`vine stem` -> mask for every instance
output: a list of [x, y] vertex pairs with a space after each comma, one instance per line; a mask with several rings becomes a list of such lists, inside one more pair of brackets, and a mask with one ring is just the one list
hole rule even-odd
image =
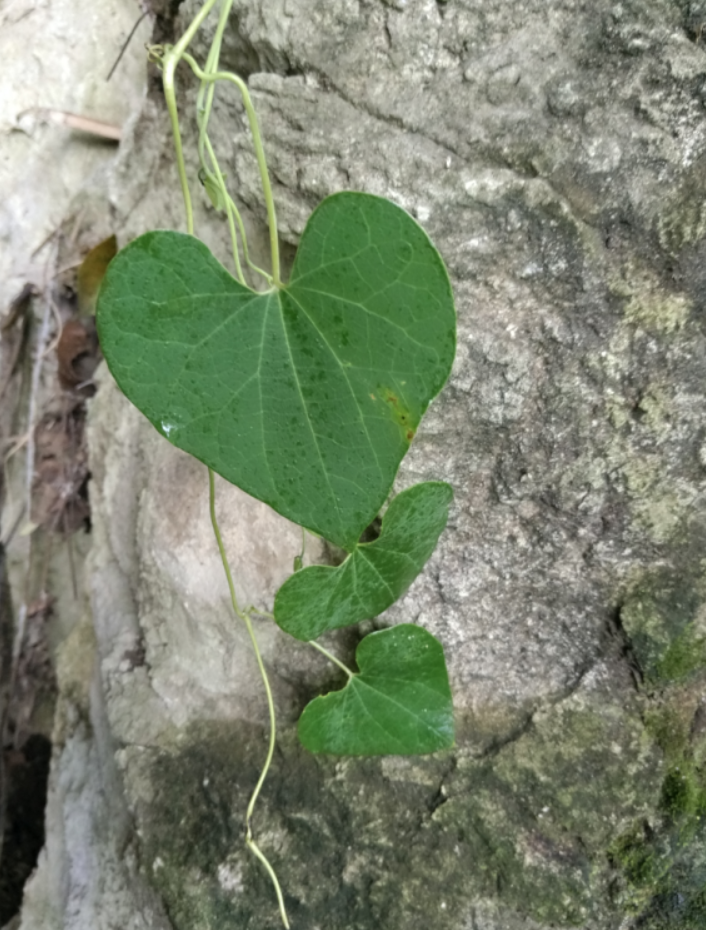
[[[345, 664], [338, 659], [329, 651], [314, 640], [309, 640], [306, 644], [317, 650], [346, 673], [349, 679], [355, 678], [355, 673], [350, 670]], [[276, 622], [274, 614], [270, 612], [248, 607], [250, 613], [267, 618]]]
[[247, 86], [243, 80], [231, 72], [205, 72], [189, 54], [185, 53], [181, 56], [190, 66], [195, 74], [201, 81], [208, 82], [227, 81], [234, 84], [240, 90], [253, 138], [253, 144], [260, 173], [262, 187], [266, 206], [270, 240], [273, 284], [277, 287], [281, 287], [279, 245], [275, 207], [263, 144], [256, 113]]
[[165, 99], [170, 117], [177, 164], [177, 168], [185, 206], [187, 231], [192, 236], [194, 232], [193, 211], [184, 158], [176, 99], [174, 78], [176, 68], [197, 31], [219, 0], [206, 0], [202, 8], [173, 48], [169, 49], [163, 57], [163, 84]]
[[308, 644], [317, 650], [330, 660], [333, 663], [343, 670], [347, 675], [349, 679], [355, 677], [353, 672], [349, 668], [326, 649], [315, 641], [311, 639]]
[[231, 570], [229, 564], [215, 510], [215, 478], [213, 470], [209, 468], [209, 505], [211, 520], [218, 547], [228, 584], [232, 606], [235, 613], [245, 624], [254, 651], [266, 694], [269, 715], [270, 731], [267, 756], [255, 788], [251, 796], [246, 813], [246, 844], [256, 857], [262, 862], [270, 877], [276, 892], [281, 917], [285, 927], [290, 928], [280, 885], [273, 868], [253, 838], [251, 820], [256, 803], [272, 762], [276, 740], [276, 716], [271, 688], [260, 650], [254, 632], [250, 616], [239, 607]]
[[[223, 0], [217, 28], [204, 71], [186, 50], [197, 31], [219, 0], [206, 0], [204, 5], [175, 46], [165, 49], [162, 57], [164, 94], [170, 118], [178, 173], [185, 208], [187, 232], [194, 235], [193, 208], [185, 164], [175, 89], [175, 70], [180, 61], [185, 60], [202, 84], [197, 100], [199, 131], [199, 154], [202, 162], [205, 148], [213, 165], [219, 188], [224, 197], [238, 278], [242, 278], [231, 206], [239, 223], [246, 259], [250, 266], [242, 221], [229, 195], [207, 132], [216, 82], [225, 81], [235, 84], [241, 94], [251, 130], [266, 206], [270, 239], [272, 271], [271, 284], [281, 288], [279, 245], [275, 207], [262, 139], [256, 114], [246, 83], [235, 74], [217, 71], [221, 43], [233, 0]], [[254, 839], [251, 822], [256, 804], [272, 763], [276, 742], [276, 716], [271, 686], [255, 634], [250, 613], [254, 612], [269, 616], [266, 612], [243, 610], [239, 605], [232, 574], [217, 518], [215, 506], [215, 474], [209, 467], [209, 511], [214, 534], [227, 581], [233, 611], [244, 623], [253, 648], [266, 696], [269, 719], [269, 735], [267, 755], [246, 811], [246, 845], [267, 870], [276, 894], [281, 918], [285, 928], [290, 928], [281, 887], [274, 869]], [[326, 649], [313, 640], [310, 644], [352, 678], [354, 673]], [[204, 103], [203, 86], [207, 85]]]
[[[238, 279], [244, 286], [246, 284], [240, 263], [235, 225], [237, 222], [245, 261], [252, 271], [264, 278], [269, 288], [273, 287], [273, 277], [251, 261], [244, 224], [241, 215], [229, 193], [212, 144], [207, 133], [207, 122], [209, 118], [213, 92], [207, 98], [206, 103], [197, 103], [199, 130], [199, 157], [204, 171], [210, 173], [206, 165], [205, 154], [208, 154], [225, 210], [230, 233], [235, 267]], [[185, 53], [184, 58], [197, 76], [200, 71], [193, 57]], [[198, 99], [203, 100], [203, 91], [207, 82], [203, 81]], [[210, 56], [204, 74], [213, 73], [213, 69], [209, 70]], [[213, 91], [216, 83], [211, 81], [208, 85], [209, 91]]]
[[[249, 614], [240, 608], [215, 509], [215, 478], [213, 470], [209, 468], [209, 510], [214, 533], [227, 581], [233, 610], [245, 625], [253, 648], [266, 695], [269, 718], [269, 738], [267, 756], [246, 811], [246, 845], [265, 867], [274, 887], [283, 924], [288, 930], [290, 926], [279, 881], [273, 868], [253, 837], [251, 821], [256, 803], [272, 762], [276, 740], [276, 717], [273, 697], [268, 677]], [[186, 49], [201, 25], [219, 0], [206, 0], [202, 8], [173, 48], [165, 49], [162, 58], [164, 92], [171, 123], [178, 172], [185, 208], [187, 232], [194, 235], [193, 210], [183, 151], [175, 90], [175, 70], [179, 62], [187, 56]], [[248, 92], [242, 81], [234, 80], [243, 94], [253, 134], [258, 161], [264, 179], [263, 185], [270, 224], [271, 239], [276, 245], [272, 252], [274, 284], [279, 284], [279, 255], [274, 208], [264, 154], [256, 118]], [[232, 0], [224, 0], [214, 42], [215, 49], [209, 56], [208, 69], [216, 68], [221, 42]], [[218, 72], [207, 74], [199, 69], [201, 81], [215, 81], [219, 79]], [[205, 118], [207, 123], [213, 94], [207, 94]], [[206, 138], [205, 124], [200, 130], [202, 138]], [[225, 187], [219, 170], [219, 183]], [[188, 56], [192, 68], [197, 64]]]
[[[207, 139], [207, 132], [215, 91], [215, 84], [201, 81], [196, 103], [197, 119], [199, 126], [199, 132], [198, 149], [201, 162], [204, 163], [203, 152], [204, 143]], [[221, 49], [223, 37], [232, 6], [234, 0], [224, 0], [221, 9], [213, 40], [208, 53], [205, 69], [206, 73], [212, 73], [218, 70]]]
[[174, 75], [178, 61], [186, 61], [200, 81], [213, 84], [218, 81], [227, 81], [234, 84], [241, 94], [250, 126], [266, 206], [270, 243], [273, 285], [281, 288], [279, 242], [275, 207], [263, 144], [256, 113], [246, 83], [240, 78], [231, 72], [205, 72], [185, 50], [188, 43], [184, 43], [184, 39], [191, 34], [194, 23], [203, 21], [205, 10], [209, 11], [218, 0], [207, 0], [206, 4], [185, 34], [173, 48], [166, 50], [162, 59], [164, 94], [171, 120], [177, 166], [185, 206], [187, 231], [193, 235], [194, 231], [193, 210], [185, 165], [175, 93]]
[[[241, 221], [237, 208], [234, 215], [232, 202], [227, 191], [224, 178], [214, 152], [210, 139], [206, 134], [204, 144], [212, 163], [221, 195], [224, 199], [227, 220], [231, 241], [233, 258], [237, 277], [240, 283], [246, 286], [238, 251], [238, 243], [235, 226], [235, 218], [237, 215], [241, 228], [241, 236], [245, 242]], [[246, 247], [244, 251], [247, 256]]]

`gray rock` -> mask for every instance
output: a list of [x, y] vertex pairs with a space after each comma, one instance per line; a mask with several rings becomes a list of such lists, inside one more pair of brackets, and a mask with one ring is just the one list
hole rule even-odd
[[[457, 711], [458, 747], [434, 757], [330, 760], [310, 757], [296, 744], [295, 719], [308, 697], [337, 681], [322, 663], [264, 621], [256, 630], [273, 682], [280, 721], [279, 749], [255, 819], [256, 834], [282, 881], [293, 926], [396, 930], [413, 926], [483, 930], [580, 926], [588, 930], [701, 926], [705, 911], [700, 871], [706, 858], [703, 712], [704, 654], [704, 256], [705, 77], [700, 5], [663, 1], [622, 2], [452, 0], [235, 2], [223, 63], [247, 76], [263, 129], [286, 257], [291, 260], [308, 215], [322, 197], [346, 187], [388, 196], [423, 223], [449, 266], [459, 314], [459, 348], [451, 381], [424, 421], [398, 476], [398, 490], [430, 477], [450, 481], [456, 494], [449, 526], [425, 571], [405, 597], [374, 623], [419, 622], [445, 644]], [[137, 876], [120, 885], [122, 906], [142, 915], [156, 891], [174, 928], [275, 927], [278, 920], [268, 879], [244, 847], [243, 814], [265, 750], [266, 710], [246, 638], [233, 619], [208, 523], [205, 470], [164, 442], [104, 377], [91, 413], [94, 539], [88, 567], [100, 673], [90, 707], [100, 712], [106, 740], [91, 744], [115, 779], [135, 860], [110, 859], [119, 831], [97, 814], [107, 833], [90, 841], [103, 855], [96, 874]], [[122, 242], [147, 228], [183, 226], [164, 107], [152, 94], [93, 203], [110, 205]], [[233, 488], [219, 487], [219, 506], [242, 600], [267, 610], [299, 547], [298, 530]], [[218, 93], [211, 133], [246, 221], [255, 259], [267, 263], [264, 208], [242, 105], [230, 89]], [[194, 182], [198, 232], [225, 262], [228, 250], [222, 222]], [[79, 751], [55, 756], [53, 805]], [[195, 178], [193, 121], [184, 115], [188, 167]], [[194, 102], [195, 87], [187, 75], [179, 91], [183, 112]], [[355, 644], [343, 634], [332, 645], [345, 657]], [[211, 23], [194, 51], [202, 61]], [[309, 559], [326, 558], [312, 542]]]

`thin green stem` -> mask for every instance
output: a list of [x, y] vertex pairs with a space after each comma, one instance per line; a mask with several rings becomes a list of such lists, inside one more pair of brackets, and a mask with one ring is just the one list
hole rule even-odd
[[198, 78], [204, 82], [228, 81], [234, 84], [240, 91], [249, 121], [267, 211], [270, 240], [273, 284], [281, 288], [279, 246], [275, 206], [273, 197], [262, 139], [257, 118], [247, 86], [243, 80], [233, 73], [227, 72], [217, 72], [207, 73], [201, 69], [191, 56], [185, 54], [181, 56], [187, 61]]
[[209, 468], [209, 506], [212, 525], [228, 584], [233, 610], [244, 623], [251, 641], [266, 694], [269, 716], [270, 730], [267, 756], [255, 788], [251, 796], [246, 813], [246, 844], [266, 868], [271, 879], [277, 896], [281, 918], [285, 927], [289, 929], [289, 925], [280, 884], [271, 865], [253, 838], [251, 820], [256, 803], [269, 770], [273, 758], [276, 739], [276, 721], [274, 703], [269, 680], [254, 632], [250, 616], [240, 609], [230, 568], [215, 510], [215, 478], [213, 470]]
[[163, 83], [165, 99], [171, 122], [177, 169], [185, 208], [187, 233], [194, 235], [194, 228], [193, 211], [183, 152], [174, 83], [174, 71], [178, 60], [169, 52], [164, 60]]
[[246, 838], [246, 843], [251, 851], [262, 863], [269, 875], [276, 892], [281, 919], [285, 927], [289, 930], [290, 926], [280, 885], [273, 867], [256, 844], [251, 838]]
[[318, 643], [312, 640], [313, 641], [308, 641], [308, 645], [312, 646], [328, 658], [332, 662], [338, 666], [348, 675], [349, 679], [354, 677], [354, 673], [331, 653]]
[[[240, 282], [245, 285], [245, 281], [241, 266], [237, 238], [234, 221], [234, 209], [241, 228], [242, 223], [234, 205], [231, 205], [225, 182], [208, 135], [208, 125], [212, 109], [216, 86], [215, 82], [208, 82], [201, 80], [196, 103], [196, 113], [199, 132], [197, 147], [199, 160], [204, 170], [208, 172], [206, 164], [205, 149], [208, 152], [220, 191], [221, 199], [225, 207], [237, 277]], [[224, 32], [232, 6], [233, 0], [223, 0], [215, 32], [204, 69], [207, 74], [217, 71]]]
[[189, 25], [184, 33], [173, 47], [173, 53], [177, 63], [182, 58], [185, 51], [191, 42], [196, 33], [215, 5], [222, 0], [205, 0], [204, 5]]
[[264, 617], [271, 620], [275, 620], [274, 614], [270, 612], [258, 609], [254, 607], [249, 607], [248, 612], [251, 616], [254, 615]]
[[[197, 97], [196, 109], [199, 128], [198, 150], [200, 160], [203, 165], [204, 159], [203, 155], [207, 132], [215, 91], [215, 83], [201, 81], [201, 85]], [[217, 72], [223, 37], [232, 6], [234, 0], [224, 0], [221, 9], [213, 40], [210, 47], [205, 68], [206, 73]], [[206, 98], [204, 104], [204, 93]]]
[[213, 170], [217, 180], [221, 195], [224, 201], [232, 248], [233, 256], [237, 277], [241, 284], [246, 285], [245, 280], [240, 262], [237, 237], [233, 212], [233, 205], [230, 199], [220, 167], [216, 158], [210, 138], [206, 135], [205, 138], [205, 145], [212, 164]]
[[273, 278], [250, 259], [245, 230], [242, 218], [232, 198], [227, 193], [226, 201], [230, 206], [233, 212], [240, 233], [244, 256], [246, 263], [251, 270], [265, 279], [268, 287], [273, 287]]
[[215, 472], [210, 468], [208, 469], [209, 481], [209, 508], [212, 525], [217, 544], [227, 579], [232, 605], [235, 613], [240, 619], [245, 620], [246, 616], [239, 605], [232, 576], [215, 510]]
[[[263, 277], [270, 288], [273, 283], [271, 276], [251, 261], [249, 253], [244, 225], [241, 215], [227, 189], [224, 176], [221, 170], [210, 139], [206, 134], [204, 142], [205, 148], [211, 162], [212, 172], [215, 177], [219, 187], [219, 191], [224, 202], [233, 252], [234, 262], [240, 283], [246, 284], [241, 267], [238, 248], [238, 242], [234, 223], [237, 223], [246, 263], [254, 272]], [[209, 171], [208, 167], [204, 164], [204, 170]]]
[[[207, 125], [212, 105], [215, 83], [218, 79], [230, 79], [241, 89], [253, 133], [258, 162], [264, 178], [263, 187], [267, 203], [271, 234], [277, 244], [274, 206], [256, 117], [245, 85], [233, 75], [222, 76], [216, 71], [223, 35], [233, 0], [223, 0], [216, 33], [207, 61], [207, 73], [200, 70], [186, 50], [196, 32], [218, 0], [206, 0], [203, 7], [173, 48], [162, 49], [155, 47], [152, 51], [163, 66], [163, 79], [165, 98], [171, 121], [178, 173], [185, 207], [187, 231], [193, 235], [194, 231], [193, 209], [186, 171], [175, 91], [175, 70], [179, 62], [186, 57], [198, 77], [208, 85], [203, 113], [198, 115], [199, 129], [199, 153], [203, 164], [203, 146], [207, 149], [226, 205], [237, 273], [242, 278], [242, 270], [239, 261], [236, 235], [233, 220], [233, 209], [238, 218], [245, 243], [243, 226], [237, 210], [228, 195], [224, 180], [207, 133]], [[276, 739], [276, 720], [273, 696], [265, 667], [254, 632], [250, 615], [240, 608], [215, 509], [215, 474], [209, 467], [209, 509], [213, 529], [227, 581], [233, 610], [244, 623], [251, 641], [266, 694], [269, 718], [269, 738], [267, 756], [246, 811], [246, 844], [266, 869], [274, 887], [283, 924], [289, 930], [289, 923], [280, 884], [273, 868], [254, 840], [251, 821], [256, 803], [272, 762]], [[272, 248], [274, 284], [279, 284], [279, 259], [278, 248]], [[204, 99], [199, 91], [199, 103]], [[247, 250], [244, 243], [244, 251], [247, 259]]]
[[[211, 161], [213, 172], [216, 176], [226, 211], [234, 256], [234, 261], [239, 278], [244, 284], [239, 258], [238, 245], [233, 223], [237, 223], [243, 250], [245, 261], [252, 271], [263, 277], [269, 286], [273, 285], [273, 278], [250, 259], [246, 233], [240, 212], [229, 194], [212, 145], [207, 133], [207, 126], [210, 114], [216, 82], [206, 80], [207, 75], [214, 74], [217, 66], [218, 58], [212, 54], [215, 46], [211, 47], [206, 66], [202, 71], [191, 54], [184, 53], [183, 58], [192, 69], [193, 73], [202, 80], [197, 101], [197, 119], [199, 126], [199, 158], [205, 171], [210, 172], [205, 162], [205, 152], [207, 151]], [[221, 35], [217, 32], [214, 43], [218, 40], [218, 49], [220, 52]], [[209, 92], [205, 105], [203, 101], [203, 91], [207, 88]], [[226, 22], [222, 14], [218, 28]], [[227, 7], [229, 11], [233, 0], [228, 0]]]
[[193, 235], [194, 231], [193, 211], [183, 152], [175, 90], [175, 69], [197, 31], [215, 5], [220, 0], [206, 0], [204, 5], [174, 47], [165, 50], [162, 60], [163, 70], [163, 82], [164, 92], [171, 123], [178, 173], [185, 207], [187, 232]]

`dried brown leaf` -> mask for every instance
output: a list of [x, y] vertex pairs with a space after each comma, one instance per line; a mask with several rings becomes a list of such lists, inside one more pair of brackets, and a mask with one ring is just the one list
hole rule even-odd
[[91, 379], [100, 359], [100, 352], [94, 319], [70, 319], [63, 327], [57, 346], [58, 368], [58, 378], [62, 390], [78, 392], [83, 396], [92, 396], [96, 391]]
[[88, 252], [80, 266], [77, 273], [77, 289], [79, 305], [79, 310], [82, 314], [91, 315], [95, 313], [95, 305], [99, 288], [108, 266], [110, 262], [117, 252], [117, 241], [115, 235], [111, 235]]

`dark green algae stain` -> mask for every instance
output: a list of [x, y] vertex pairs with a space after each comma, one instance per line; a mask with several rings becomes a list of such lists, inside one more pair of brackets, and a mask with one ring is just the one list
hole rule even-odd
[[[576, 697], [539, 713], [527, 733], [487, 761], [470, 764], [467, 787], [456, 804], [442, 808], [442, 814], [451, 822], [468, 823], [474, 860], [486, 875], [485, 895], [494, 894], [507, 906], [529, 916], [542, 925], [609, 927], [614, 916], [603, 892], [610, 877], [605, 853], [620, 827], [641, 811], [646, 815], [657, 801], [660, 786], [659, 759], [638, 719], [616, 707], [592, 706]], [[456, 807], [466, 809], [464, 817]]]
[[[153, 799], [139, 815], [142, 822], [142, 867], [147, 878], [160, 893], [175, 930], [206, 928], [210, 930], [269, 930], [281, 926], [273, 888], [262, 866], [245, 847], [245, 811], [265, 755], [267, 739], [261, 728], [237, 721], [193, 723], [184, 733], [182, 744], [153, 763], [149, 778]], [[332, 777], [332, 765], [322, 765], [297, 745], [289, 734], [283, 734], [253, 819], [255, 837], [280, 877], [292, 926], [362, 927], [375, 926], [369, 902], [341, 879], [347, 853], [353, 842], [349, 812], [325, 788], [324, 777]]]
[[635, 876], [628, 868], [627, 875], [633, 894], [647, 893], [638, 926], [650, 929], [673, 928], [688, 930], [706, 927], [706, 754], [706, 728], [704, 724], [704, 696], [706, 692], [706, 670], [690, 676], [689, 681], [666, 689], [655, 698], [647, 724], [664, 753], [666, 770], [660, 794], [659, 815], [635, 849], [649, 866], [648, 874]]
[[[706, 824], [703, 805], [704, 793], [703, 779], [699, 778], [696, 787], [692, 782], [693, 774], [675, 768], [666, 774], [662, 794], [662, 816], [636, 822], [617, 839], [609, 850], [609, 860], [615, 871], [615, 878], [611, 889], [617, 909], [634, 916], [634, 927], [649, 930], [700, 930], [706, 926]], [[694, 801], [699, 799], [696, 811]]]
[[657, 807], [649, 818], [635, 820], [611, 845], [608, 856], [617, 876], [611, 889], [616, 905], [634, 916], [635, 930], [700, 930], [706, 926], [706, 647], [704, 623], [706, 612], [706, 586], [702, 560], [685, 557], [674, 564], [643, 571], [630, 585], [621, 610], [621, 621], [643, 673], [644, 723], [663, 758], [663, 774]]
[[[606, 854], [626, 824], [645, 818], [659, 804], [661, 777], [658, 761], [640, 721], [620, 708], [593, 706], [573, 697], [538, 714], [526, 732], [496, 752], [480, 759], [465, 751], [408, 759], [355, 759], [336, 762], [307, 755], [285, 732], [254, 820], [255, 835], [279, 874], [293, 926], [325, 926], [331, 930], [403, 930], [412, 925], [458, 930], [475, 901], [491, 899], [510, 913], [527, 915], [542, 925], [609, 927], [615, 912], [606, 906], [604, 890], [616, 866]], [[264, 733], [243, 723], [194, 724], [174, 753], [161, 755], [150, 772], [153, 800], [142, 813], [142, 869], [161, 894], [175, 930], [278, 927], [279, 923], [273, 891], [260, 865], [245, 849], [243, 817], [265, 747]]]
[[706, 627], [703, 614], [706, 607], [706, 574], [701, 563], [687, 560], [677, 567], [661, 566], [644, 572], [631, 584], [622, 604], [620, 612], [621, 622], [648, 686], [659, 687], [683, 681], [706, 666]]
[[[576, 926], [588, 930], [690, 930], [706, 926], [706, 727], [706, 673], [685, 643], [700, 642], [701, 582], [698, 571], [668, 574], [661, 568], [632, 579], [620, 613], [633, 650], [645, 667], [641, 694], [582, 691], [540, 710], [502, 747], [474, 746], [471, 734], [456, 752], [401, 760], [357, 759], [335, 761], [307, 754], [296, 744], [293, 727], [283, 727], [273, 768], [254, 819], [255, 834], [278, 873], [293, 926], [325, 926], [330, 930], [403, 930], [412, 925], [459, 930], [478, 901], [492, 901], [500, 914], [498, 928], [528, 919], [541, 928]], [[244, 812], [264, 755], [265, 735], [260, 729], [234, 721], [193, 724], [172, 753], [164, 753], [153, 765], [149, 778], [153, 801], [141, 814], [143, 871], [162, 895], [175, 930], [280, 927], [273, 889], [261, 866], [244, 848]]]

